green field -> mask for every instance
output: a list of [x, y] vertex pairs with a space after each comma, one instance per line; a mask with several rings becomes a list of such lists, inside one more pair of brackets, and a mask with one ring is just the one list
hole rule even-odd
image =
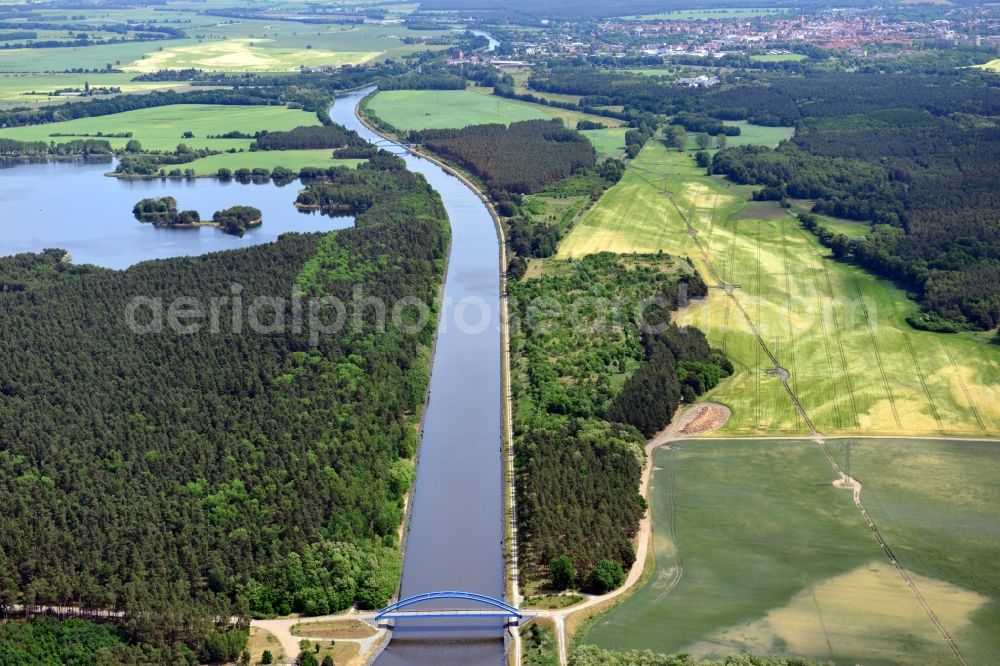
[[[624, 121], [613, 118], [589, 114], [583, 112], [517, 100], [507, 100], [514, 104], [523, 106], [529, 109], [540, 111], [550, 117], [561, 119], [566, 127], [575, 128], [579, 121], [584, 120], [601, 123], [608, 127], [617, 127], [625, 125]], [[495, 98], [492, 87], [472, 87], [468, 90], [492, 99]]]
[[[789, 384], [820, 433], [1000, 436], [1000, 347], [986, 344], [986, 334], [938, 334], [912, 329], [904, 319], [918, 308], [901, 290], [854, 267], [833, 261], [826, 250], [790, 216], [773, 205], [747, 204], [750, 190], [704, 174], [689, 157], [668, 149], [653, 139], [618, 183], [579, 221], [559, 246], [559, 258], [570, 258], [601, 251], [650, 253], [660, 250], [676, 256], [690, 256], [711, 285], [715, 283], [706, 260], [710, 260], [725, 282], [736, 285], [731, 297], [719, 289], [675, 315], [677, 322], [701, 327], [713, 345], [724, 349], [738, 369], [707, 396], [734, 409], [724, 432], [742, 435], [799, 434], [808, 432], [747, 320], [790, 375]], [[685, 229], [685, 216], [697, 232], [705, 256]]]
[[[441, 45], [403, 44], [405, 38], [423, 39], [450, 34], [446, 31], [414, 31], [401, 26], [311, 24], [293, 21], [239, 20], [203, 15], [180, 8], [180, 3], [172, 3], [169, 12], [142, 9], [73, 10], [73, 16], [83, 16], [81, 23], [92, 24], [163, 20], [165, 14], [189, 35], [189, 39], [142, 42], [67, 48], [19, 49], [0, 50], [0, 72], [63, 72], [70, 69], [102, 69], [109, 65], [132, 72], [145, 72], [193, 67], [213, 71], [296, 71], [301, 66], [336, 66], [401, 57], [415, 52], [447, 48]], [[65, 11], [40, 10], [42, 16], [65, 16]], [[100, 31], [90, 31], [94, 37], [101, 37]]]
[[620, 128], [610, 128], [598, 130], [585, 130], [581, 132], [584, 135], [593, 143], [599, 157], [620, 157], [624, 152], [626, 147], [625, 140], [625, 135], [627, 128], [622, 127]]
[[796, 62], [804, 60], [808, 57], [801, 54], [790, 53], [788, 54], [760, 54], [751, 56], [751, 61], [762, 62]]
[[23, 106], [31, 104], [56, 104], [79, 98], [53, 96], [49, 94], [56, 90], [70, 88], [83, 89], [85, 83], [89, 83], [91, 87], [120, 87], [124, 93], [132, 93], [171, 88], [176, 89], [188, 89], [189, 85], [183, 82], [132, 82], [133, 74], [128, 73], [76, 74], [9, 73], [0, 75], [0, 106]]
[[[460, 90], [393, 90], [379, 92], [366, 101], [366, 106], [375, 116], [402, 131], [442, 128], [458, 128], [476, 124], [499, 123], [507, 124], [525, 120], [559, 118], [567, 127], [575, 128], [578, 121], [586, 119], [612, 126], [622, 125], [619, 120], [503, 98], [490, 94], [491, 88]], [[617, 127], [610, 127], [604, 130], [594, 130], [583, 132], [594, 142], [599, 154], [610, 155], [624, 151], [624, 129]]]
[[436, 128], [458, 128], [476, 124], [501, 123], [507, 124], [518, 121], [551, 118], [541, 106], [524, 104], [498, 97], [478, 94], [468, 90], [391, 90], [377, 93], [367, 101], [367, 107], [379, 118], [402, 131]]
[[[648, 584], [593, 625], [584, 641], [615, 649], [642, 648], [706, 657], [745, 652], [761, 655], [792, 654], [854, 665], [955, 663], [955, 659], [900, 574], [893, 569], [846, 490], [833, 488], [834, 470], [814, 442], [789, 440], [697, 441], [678, 442], [656, 452], [651, 495], [656, 569]], [[882, 533], [936, 615], [972, 664], [991, 663], [1000, 648], [1000, 635], [995, 632], [1000, 611], [1000, 575], [993, 564], [1000, 555], [1000, 524], [994, 511], [1000, 496], [1000, 457], [993, 443], [862, 440], [854, 450], [851, 471], [865, 485], [861, 495]], [[840, 458], [839, 443], [832, 441], [829, 449]]]
[[[217, 135], [232, 131], [251, 133], [260, 130], [288, 130], [298, 126], [318, 124], [316, 114], [274, 106], [170, 105], [115, 114], [40, 125], [0, 129], [0, 137], [20, 140], [67, 141], [74, 137], [51, 137], [53, 133], [77, 135], [132, 132], [146, 150], [174, 150], [181, 142], [193, 148], [209, 148], [214, 150], [247, 149], [252, 139], [207, 139], [206, 135]], [[123, 147], [129, 138], [110, 138], [113, 147]], [[187, 131], [194, 132], [195, 138], [183, 139], [182, 134]]]
[[196, 40], [166, 40], [154, 43], [139, 42], [81, 47], [41, 48], [0, 50], [0, 72], [63, 72], [70, 69], [103, 69], [109, 64], [115, 67], [139, 60], [147, 53], [156, 52], [161, 45], [165, 50], [169, 48], [197, 45]]
[[[742, 133], [738, 136], [726, 136], [726, 147], [732, 147], [746, 145], [761, 145], [775, 148], [781, 141], [792, 138], [795, 129], [791, 127], [774, 127], [753, 125], [745, 121], [726, 121], [726, 125], [740, 127]], [[692, 151], [698, 150], [697, 141], [697, 133], [687, 132], [687, 150]], [[712, 147], [712, 153], [716, 144], [713, 138]]]
[[630, 68], [623, 71], [648, 76], [672, 76], [676, 74], [676, 70], [669, 68], [658, 68], [655, 67], [651, 68]]
[[770, 127], [751, 124], [745, 121], [727, 121], [726, 124], [741, 127], [741, 136], [727, 137], [727, 146], [754, 145], [762, 145], [770, 147], [775, 147], [783, 140], [791, 139], [794, 134], [794, 127]]
[[279, 165], [297, 172], [306, 167], [318, 167], [327, 168], [337, 166], [346, 166], [353, 167], [363, 161], [358, 159], [332, 159], [330, 150], [291, 150], [287, 151], [265, 151], [230, 153], [224, 153], [203, 158], [177, 166], [182, 169], [193, 168], [197, 176], [214, 176], [220, 168], [228, 168], [234, 171], [241, 168], [265, 168], [272, 170]]

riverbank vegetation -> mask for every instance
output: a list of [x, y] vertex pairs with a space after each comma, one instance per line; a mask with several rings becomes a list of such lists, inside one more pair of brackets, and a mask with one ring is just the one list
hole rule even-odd
[[[4, 603], [79, 605], [123, 610], [122, 625], [137, 642], [163, 647], [182, 642], [199, 654], [212, 643], [218, 618], [297, 612], [320, 615], [356, 604], [371, 608], [384, 603], [397, 588], [401, 562], [397, 535], [417, 437], [414, 422], [426, 392], [433, 322], [407, 332], [378, 329], [371, 310], [356, 313], [360, 328], [325, 334], [292, 325], [292, 293], [341, 298], [353, 318], [352, 288], [390, 303], [412, 296], [432, 307], [443, 276], [449, 231], [441, 202], [423, 179], [404, 170], [401, 160], [381, 158], [362, 168], [367, 186], [379, 192], [379, 201], [356, 213], [355, 227], [323, 236], [287, 234], [276, 243], [198, 257], [146, 262], [121, 272], [65, 263], [61, 251], [0, 259], [2, 289], [0, 431], [7, 447], [0, 455], [0, 498], [8, 507], [0, 534], [0, 585]], [[193, 328], [177, 334], [163, 318], [179, 297], [203, 304]], [[256, 321], [269, 323], [267, 334], [250, 331], [239, 317], [257, 298], [287, 295], [283, 300], [258, 307]], [[220, 298], [226, 303], [213, 329], [206, 309]], [[132, 330], [123, 320], [131, 311], [137, 318]], [[146, 305], [129, 310], [136, 296]]]
[[[510, 282], [512, 381], [515, 399], [514, 428], [517, 463], [520, 563], [527, 592], [550, 581], [553, 588], [580, 587], [601, 593], [620, 585], [635, 558], [631, 542], [646, 505], [638, 490], [644, 455], [644, 434], [665, 427], [681, 399], [690, 400], [709, 387], [692, 378], [706, 373], [715, 378], [727, 374], [718, 364], [725, 364], [696, 329], [682, 329], [669, 324], [669, 311], [676, 308], [680, 291], [690, 290], [692, 296], [704, 295], [704, 284], [686, 261], [662, 256], [635, 256], [623, 258], [601, 253], [576, 262], [545, 261], [542, 275]], [[644, 300], [656, 298], [662, 305], [644, 312]], [[642, 323], [648, 324], [653, 332], [643, 333]], [[652, 412], [639, 405], [654, 405]]]

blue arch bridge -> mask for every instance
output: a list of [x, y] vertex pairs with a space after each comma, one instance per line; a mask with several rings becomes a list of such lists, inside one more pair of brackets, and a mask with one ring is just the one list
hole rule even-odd
[[[459, 591], [440, 591], [415, 595], [397, 601], [374, 613], [373, 620], [376, 625], [404, 619], [491, 618], [499, 618], [504, 620], [506, 625], [519, 625], [524, 621], [530, 620], [534, 616], [526, 616], [517, 608], [502, 600], [481, 594]], [[442, 601], [453, 602], [442, 605]]]

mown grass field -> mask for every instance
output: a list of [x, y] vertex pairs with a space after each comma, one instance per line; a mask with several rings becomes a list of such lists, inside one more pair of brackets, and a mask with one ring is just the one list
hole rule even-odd
[[[802, 229], [794, 218], [772, 207], [748, 206], [750, 188], [734, 186], [719, 178], [706, 176], [687, 155], [668, 150], [657, 140], [651, 141], [621, 179], [575, 226], [559, 246], [558, 258], [571, 258], [602, 251], [623, 253], [664, 251], [676, 256], [690, 256], [711, 285], [715, 284], [709, 261], [724, 281], [735, 286], [732, 296], [713, 288], [708, 298], [678, 312], [675, 321], [703, 329], [712, 344], [725, 350], [738, 370], [707, 396], [732, 408], [733, 416], [722, 432], [740, 435], [801, 434], [809, 431], [781, 384], [754, 331], [790, 373], [789, 384], [818, 430], [825, 434], [848, 433], [925, 435], [1000, 436], [1000, 346], [986, 344], [986, 334], [939, 334], [911, 329], [904, 318], [918, 308], [901, 290], [854, 267], [834, 261], [811, 233]], [[685, 218], [693, 225], [705, 255], [688, 232]]]
[[327, 168], [337, 166], [355, 167], [364, 160], [354, 159], [333, 159], [331, 150], [290, 150], [288, 151], [265, 151], [230, 153], [224, 153], [203, 158], [177, 166], [182, 169], [194, 168], [197, 176], [214, 176], [220, 168], [228, 168], [234, 171], [241, 168], [265, 168], [272, 170], [279, 165], [297, 172], [306, 167], [316, 167]]
[[794, 127], [769, 127], [751, 124], [745, 121], [728, 121], [724, 124], [741, 127], [741, 132], [740, 136], [727, 137], [727, 146], [756, 145], [762, 145], [775, 148], [781, 141], [789, 139], [794, 135]]
[[[0, 129], [0, 136], [23, 141], [70, 141], [74, 136], [52, 137], [54, 133], [78, 136], [130, 132], [148, 150], [174, 150], [181, 142], [193, 148], [210, 148], [216, 150], [247, 149], [252, 139], [210, 139], [205, 137], [235, 131], [251, 134], [259, 130], [288, 130], [301, 125], [314, 125], [319, 123], [315, 114], [276, 106], [172, 105], [48, 124], [5, 129]], [[108, 138], [113, 147], [123, 147], [129, 138]], [[196, 136], [188, 140], [181, 137], [188, 130]]]
[[[747, 145], [761, 145], [775, 148], [781, 141], [792, 138], [795, 129], [791, 127], [770, 127], [751, 124], [745, 121], [726, 121], [725, 125], [739, 127], [741, 131], [740, 136], [726, 136], [726, 147], [733, 147]], [[692, 153], [700, 150], [697, 141], [698, 133], [692, 132], [687, 132], [686, 150]], [[717, 141], [714, 136], [708, 152], [714, 154], [717, 150]]]
[[[834, 472], [817, 445], [807, 440], [688, 440], [657, 451], [651, 491], [656, 569], [649, 583], [592, 625], [584, 641], [615, 649], [642, 648], [706, 657], [745, 652], [761, 655], [794, 654], [848, 665], [914, 665], [956, 663], [953, 655], [901, 576], [894, 570], [851, 500], [851, 491], [833, 488]], [[991, 663], [1000, 646], [996, 628], [1000, 588], [993, 563], [1000, 554], [995, 504], [1000, 497], [1000, 459], [993, 443], [863, 440], [854, 450], [851, 471], [864, 485], [862, 497], [892, 548], [937, 616], [972, 664]], [[838, 442], [831, 441], [830, 450], [839, 457]], [[937, 478], [927, 481], [930, 469]]]
[[585, 130], [581, 132], [584, 135], [592, 142], [597, 152], [599, 157], [621, 157], [626, 150], [625, 135], [627, 128], [621, 127], [617, 128], [609, 128], [597, 130]]

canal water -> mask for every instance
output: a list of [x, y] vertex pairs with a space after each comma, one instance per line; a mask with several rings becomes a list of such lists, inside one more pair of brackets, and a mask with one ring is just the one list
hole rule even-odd
[[[408, 538], [404, 557], [401, 597], [442, 590], [459, 590], [504, 598], [502, 441], [501, 430], [501, 347], [499, 309], [499, 247], [493, 220], [480, 198], [461, 181], [432, 162], [409, 153], [397, 146], [391, 149], [405, 159], [409, 169], [422, 174], [443, 199], [452, 227], [452, 246], [418, 463]], [[465, 621], [457, 628], [454, 621], [399, 621], [389, 644], [376, 663], [380, 666], [497, 665], [504, 660], [503, 631], [498, 621]], [[331, 110], [332, 120], [354, 130], [370, 142], [387, 145], [355, 117], [355, 106], [371, 90], [362, 90], [338, 98]]]

